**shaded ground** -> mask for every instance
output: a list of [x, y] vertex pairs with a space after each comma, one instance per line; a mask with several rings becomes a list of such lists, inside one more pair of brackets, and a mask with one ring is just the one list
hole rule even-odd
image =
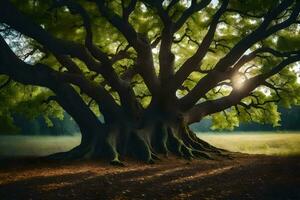
[[300, 199], [300, 157], [243, 156], [241, 155], [233, 160], [219, 161], [193, 161], [189, 164], [187, 161], [170, 158], [153, 165], [146, 165], [142, 163], [130, 162], [127, 167], [113, 167], [103, 163], [103, 161], [80, 161], [64, 163], [47, 163], [29, 159], [23, 160], [4, 160], [0, 161], [0, 200], [25, 200], [70, 199], [74, 200], [97, 199], [113, 199], [117, 200], [122, 199], [195, 199], [199, 200], [218, 199], [228, 199], [232, 200], [241, 199], [268, 199], [272, 200], [281, 199]]

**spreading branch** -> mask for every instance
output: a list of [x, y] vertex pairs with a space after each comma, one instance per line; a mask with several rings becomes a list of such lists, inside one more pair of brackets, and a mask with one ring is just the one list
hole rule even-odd
[[151, 45], [145, 36], [138, 34], [134, 29], [129, 23], [129, 22], [119, 16], [107, 7], [105, 1], [101, 0], [95, 0], [96, 3], [101, 14], [116, 28], [122, 33], [127, 40], [130, 45], [136, 50], [137, 54], [137, 63], [138, 68], [140, 68], [139, 72], [145, 81], [146, 85], [153, 94], [157, 89], [158, 85], [158, 81], [155, 73], [154, 66], [151, 49]]
[[[267, 72], [248, 79], [243, 84], [242, 90], [237, 89], [233, 89], [231, 93], [228, 96], [222, 97], [216, 100], [209, 100], [202, 103], [198, 104], [191, 109], [187, 115], [187, 122], [192, 123], [197, 122], [205, 116], [218, 112], [237, 105], [241, 105], [241, 100], [246, 97], [251, 96], [252, 91], [261, 85], [266, 85], [271, 88], [276, 90], [276, 88], [270, 84], [265, 81], [279, 72], [283, 69], [291, 64], [296, 62], [300, 60], [300, 54], [287, 58]], [[268, 100], [262, 103], [257, 102], [247, 105], [258, 108], [267, 103], [276, 102], [280, 101], [281, 98], [279, 94], [277, 94], [278, 99], [272, 100]]]
[[212, 0], [201, 0], [198, 4], [196, 0], [193, 0], [190, 7], [184, 11], [179, 19], [175, 22], [174, 31], [175, 32], [179, 30], [193, 14], [205, 8], [211, 1]]
[[[263, 21], [253, 32], [246, 36], [241, 40], [232, 48], [230, 52], [225, 55], [215, 66], [214, 69], [198, 82], [198, 83], [187, 95], [180, 99], [180, 103], [183, 110], [187, 110], [191, 108], [206, 93], [210, 90], [215, 87], [218, 82], [228, 79], [230, 74], [228, 71], [243, 55], [250, 47], [259, 41], [262, 40], [278, 31], [288, 27], [295, 22], [300, 11], [300, 2], [298, 2], [293, 6], [293, 10], [289, 18], [279, 24], [271, 25], [271, 22], [279, 16], [283, 11], [292, 6], [294, 1], [290, 0], [286, 0], [281, 2], [278, 6], [268, 12], [264, 17]], [[204, 84], [207, 87], [203, 87]]]
[[203, 39], [202, 43], [199, 46], [196, 52], [193, 56], [186, 60], [186, 61], [181, 67], [175, 75], [174, 77], [174, 81], [172, 85], [174, 91], [175, 90], [179, 87], [190, 74], [191, 73], [197, 68], [204, 57], [206, 55], [213, 40], [216, 29], [219, 22], [219, 20], [225, 11], [227, 6], [228, 6], [229, 0], [224, 0], [221, 6], [214, 16], [211, 22], [210, 27], [208, 31]]

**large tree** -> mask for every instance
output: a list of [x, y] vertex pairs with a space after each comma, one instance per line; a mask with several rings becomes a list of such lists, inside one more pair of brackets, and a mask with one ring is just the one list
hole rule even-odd
[[[0, 0], [0, 71], [2, 83], [3, 99], [8, 96], [1, 107], [0, 116], [10, 116], [10, 110], [34, 113], [42, 113], [47, 116], [61, 115], [57, 105], [70, 114], [78, 125], [82, 135], [81, 144], [68, 152], [56, 154], [52, 157], [60, 158], [103, 157], [109, 158], [113, 164], [121, 164], [120, 157], [132, 156], [151, 163], [161, 154], [173, 153], [186, 158], [213, 158], [217, 156], [224, 156], [225, 152], [201, 140], [189, 129], [188, 125], [199, 121], [205, 117], [211, 116], [215, 128], [235, 128], [240, 122], [251, 121], [279, 125], [280, 116], [277, 110], [277, 103], [288, 107], [300, 103], [300, 89], [297, 79], [297, 63], [300, 59], [300, 2], [296, 0], [212, 0], [88, 0], [23, 0]], [[22, 101], [15, 98], [17, 91], [25, 96]], [[28, 90], [21, 90], [24, 84]], [[11, 116], [6, 122], [12, 122]], [[100, 114], [105, 120], [100, 120]]]

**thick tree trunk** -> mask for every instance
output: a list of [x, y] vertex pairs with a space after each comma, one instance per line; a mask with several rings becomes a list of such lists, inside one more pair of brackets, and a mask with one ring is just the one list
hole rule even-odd
[[55, 92], [56, 96], [56, 101], [62, 106], [64, 110], [70, 114], [79, 127], [81, 134], [81, 140], [80, 145], [72, 149], [71, 151], [59, 153], [49, 156], [49, 158], [62, 159], [90, 158], [92, 156], [96, 146], [99, 145], [97, 142], [103, 140], [105, 132], [104, 126], [98, 119], [81, 98], [73, 88], [67, 84], [60, 84], [58, 85], [54, 85], [51, 89]]
[[121, 161], [128, 157], [133, 157], [139, 160], [142, 160], [148, 163], [153, 163], [163, 157], [173, 154], [181, 158], [189, 159], [215, 159], [228, 157], [226, 150], [219, 149], [198, 138], [195, 133], [190, 130], [187, 124], [185, 124], [178, 116], [177, 121], [162, 120], [164, 119], [160, 116], [156, 116], [155, 118], [153, 114], [142, 118], [144, 119], [138, 122], [130, 121], [125, 115], [120, 120], [113, 123], [107, 123], [105, 130], [105, 137], [97, 140], [97, 142], [92, 151], [92, 155], [98, 158], [108, 158], [113, 165], [124, 165]]

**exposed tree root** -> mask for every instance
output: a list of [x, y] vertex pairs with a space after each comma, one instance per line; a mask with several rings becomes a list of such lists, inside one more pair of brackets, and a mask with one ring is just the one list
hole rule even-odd
[[126, 166], [120, 161], [119, 156], [119, 154], [117, 150], [117, 141], [119, 133], [119, 130], [115, 128], [113, 128], [110, 130], [110, 134], [108, 134], [108, 136], [106, 140], [107, 148], [107, 152], [111, 160], [110, 163], [111, 165], [120, 166]]
[[208, 151], [206, 152], [202, 150], [204, 149], [200, 146], [202, 148], [199, 148], [199, 146], [194, 145], [194, 141], [190, 140], [182, 140], [174, 134], [174, 132], [169, 129], [169, 138], [172, 138], [171, 143], [170, 145], [174, 145], [175, 146], [175, 150], [176, 152], [179, 156], [184, 158], [190, 160], [194, 158], [205, 159], [214, 159], [209, 155]]
[[139, 131], [134, 133], [135, 140], [137, 147], [137, 151], [139, 152], [135, 152], [136, 155], [144, 161], [150, 164], [154, 164], [154, 160], [152, 156], [153, 155], [155, 155], [154, 152], [152, 152], [150, 144], [148, 140], [150, 138], [146, 137], [145, 136], [143, 132], [141, 135], [141, 131]]
[[[80, 145], [67, 152], [59, 153], [46, 157], [49, 159], [63, 160], [80, 159], [95, 157], [100, 158], [108, 158], [111, 165], [120, 166], [126, 166], [120, 159], [127, 156], [133, 156], [150, 164], [152, 164], [162, 159], [160, 155], [167, 157], [169, 153], [171, 153], [188, 160], [197, 159], [204, 159], [213, 160], [223, 158], [231, 158], [228, 152], [221, 149], [217, 148], [198, 138], [195, 133], [190, 130], [187, 126], [164, 124], [160, 123], [153, 126], [148, 126], [138, 129], [123, 130], [118, 126], [114, 125], [109, 128], [107, 134], [105, 141], [101, 143], [93, 142], [88, 145]], [[95, 151], [97, 145], [100, 144], [105, 145], [101, 148], [101, 151]]]

